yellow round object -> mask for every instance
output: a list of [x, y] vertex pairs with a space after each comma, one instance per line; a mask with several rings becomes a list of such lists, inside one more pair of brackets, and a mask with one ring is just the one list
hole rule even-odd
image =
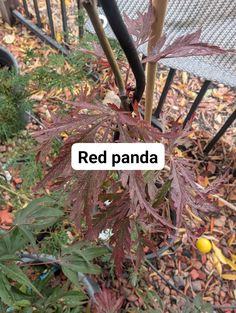
[[197, 240], [196, 245], [197, 249], [202, 253], [209, 253], [211, 251], [212, 247], [212, 246], [211, 242], [207, 239], [203, 237], [201, 237]]

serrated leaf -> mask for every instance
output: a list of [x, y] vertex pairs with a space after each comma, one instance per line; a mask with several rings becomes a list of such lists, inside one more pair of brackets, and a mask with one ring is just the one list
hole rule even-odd
[[11, 291], [11, 286], [10, 284], [4, 275], [0, 271], [0, 298], [4, 304], [11, 306], [15, 300], [13, 295]]
[[31, 245], [35, 248], [36, 248], [36, 242], [34, 237], [32, 233], [33, 232], [28, 229], [27, 230], [27, 226], [19, 226], [18, 228], [19, 230], [28, 242], [32, 244]]
[[61, 299], [65, 305], [68, 305], [70, 307], [74, 307], [82, 305], [84, 301], [88, 300], [87, 299], [86, 295], [83, 293], [78, 291], [74, 291], [72, 290], [68, 292], [61, 298]]
[[104, 288], [102, 288], [104, 289], [100, 292], [96, 294], [96, 304], [97, 312], [100, 313], [106, 313], [110, 312], [111, 313], [119, 313], [124, 300], [124, 298], [122, 297], [117, 298], [116, 294], [111, 290]]
[[100, 268], [98, 266], [86, 261], [85, 262], [83, 258], [76, 256], [78, 255], [71, 255], [67, 256], [63, 256], [60, 261], [62, 268], [63, 269], [67, 268], [75, 272], [80, 272], [86, 274], [97, 274], [101, 272]]
[[194, 175], [193, 165], [186, 159], [183, 158], [173, 157], [171, 162], [172, 166], [171, 175], [172, 182], [170, 195], [173, 202], [173, 206], [175, 207], [176, 211], [177, 226], [180, 226], [183, 218], [183, 213], [186, 209], [186, 207], [190, 207], [192, 212], [197, 216], [199, 212], [203, 212], [207, 213], [216, 211], [217, 209], [211, 202], [209, 198], [209, 194], [212, 194], [213, 190], [222, 183], [222, 180], [217, 180], [211, 184], [208, 188], [202, 190], [196, 182], [196, 175]]
[[42, 296], [35, 286], [32, 284], [28, 278], [23, 272], [17, 265], [13, 264], [6, 266], [0, 263], [0, 268], [2, 272], [3, 273], [9, 278], [21, 284], [33, 289], [41, 298]]
[[0, 262], [11, 261], [16, 261], [20, 259], [16, 256], [14, 255], [3, 255], [5, 256], [0, 256]]
[[179, 57], [198, 56], [202, 56], [218, 54], [234, 53], [235, 55], [235, 50], [231, 49], [225, 50], [217, 46], [206, 43], [201, 42], [200, 39], [201, 34], [201, 30], [185, 35], [179, 37], [173, 42], [163, 49], [166, 42], [166, 36], [162, 37], [153, 50], [152, 54], [145, 59], [145, 62], [156, 62], [163, 58], [175, 58]]
[[78, 273], [72, 270], [68, 267], [64, 266], [62, 266], [62, 270], [64, 274], [75, 286], [80, 287], [81, 287], [81, 283], [78, 277]]
[[171, 186], [171, 180], [167, 180], [163, 185], [160, 190], [159, 190], [157, 195], [156, 195], [153, 205], [154, 208], [158, 207], [164, 200], [170, 190]]
[[105, 247], [99, 247], [93, 246], [95, 247], [90, 247], [82, 249], [80, 244], [76, 244], [63, 249], [62, 254], [67, 254], [67, 253], [71, 254], [74, 253], [83, 258], [87, 262], [91, 261], [95, 258], [102, 256], [108, 252], [108, 249]]
[[150, 36], [152, 22], [153, 22], [154, 18], [152, 10], [151, 1], [147, 12], [143, 13], [139, 12], [136, 13], [137, 17], [134, 19], [130, 18], [125, 12], [124, 15], [124, 21], [126, 25], [130, 35], [134, 37], [134, 41], [136, 48], [142, 45], [146, 42], [147, 42]]
[[15, 218], [14, 225], [19, 226], [24, 226], [26, 225], [33, 228], [38, 230], [45, 229], [54, 224], [59, 218], [63, 216], [63, 214], [62, 210], [55, 208], [56, 202], [52, 199], [48, 197], [43, 197], [45, 198], [41, 198], [33, 200], [27, 207], [20, 210], [16, 212]]
[[23, 248], [27, 243], [27, 242], [20, 232], [18, 228], [16, 228], [9, 232], [10, 233], [2, 232], [0, 231], [1, 240], [0, 241], [0, 254], [1, 256], [8, 255], [12, 255]]

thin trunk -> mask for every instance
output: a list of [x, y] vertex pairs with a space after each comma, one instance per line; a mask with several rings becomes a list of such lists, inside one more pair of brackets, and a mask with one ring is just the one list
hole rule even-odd
[[101, 22], [99, 18], [96, 6], [89, 3], [83, 3], [84, 7], [86, 10], [94, 27], [100, 43], [103, 49], [105, 54], [114, 74], [119, 91], [119, 95], [122, 103], [122, 105], [125, 110], [129, 110], [129, 107], [127, 101], [127, 97], [124, 83], [119, 67], [117, 63], [116, 58], [111, 47], [104, 30]]
[[[163, 29], [166, 10], [168, 2], [168, 0], [152, 0], [153, 13], [154, 17], [154, 22], [153, 22], [149, 41], [148, 46], [148, 54], [151, 52], [161, 37]], [[148, 63], [147, 66], [147, 79], [146, 90], [145, 113], [145, 120], [149, 122], [151, 122], [153, 103], [155, 83], [156, 75], [157, 65], [153, 63]]]

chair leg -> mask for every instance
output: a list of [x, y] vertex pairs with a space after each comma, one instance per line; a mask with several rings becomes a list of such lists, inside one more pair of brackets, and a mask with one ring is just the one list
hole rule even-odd
[[198, 95], [192, 105], [188, 113], [186, 118], [185, 119], [183, 125], [183, 127], [184, 129], [187, 123], [191, 118], [194, 112], [195, 112], [203, 98], [211, 82], [212, 81], [206, 80], [203, 84], [200, 91], [199, 91]]
[[159, 116], [163, 107], [165, 100], [171, 84], [173, 80], [174, 76], [176, 72], [176, 70], [171, 68], [168, 74], [166, 82], [163, 90], [157, 107], [154, 113], [154, 116], [157, 118], [159, 118]]
[[214, 146], [218, 141], [224, 134], [226, 131], [231, 125], [235, 120], [236, 118], [236, 109], [227, 120], [220, 130], [218, 132], [203, 150], [204, 154], [208, 154], [212, 149]]

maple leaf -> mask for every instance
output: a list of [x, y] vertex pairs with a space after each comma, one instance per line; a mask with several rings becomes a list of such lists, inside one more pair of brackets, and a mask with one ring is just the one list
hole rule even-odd
[[113, 291], [106, 288], [103, 288], [101, 292], [100, 292], [95, 295], [96, 301], [96, 309], [97, 313], [118, 313], [120, 310], [124, 301], [124, 298], [122, 297], [117, 297], [115, 293]]
[[90, 54], [97, 57], [98, 58], [102, 58], [106, 59], [105, 53], [104, 52], [102, 48], [99, 44], [95, 43], [92, 43], [93, 49], [94, 50], [90, 50], [85, 48], [79, 48], [79, 52], [80, 51], [86, 54]]
[[111, 244], [114, 244], [114, 247], [112, 256], [115, 262], [116, 266], [116, 272], [119, 277], [122, 273], [122, 266], [125, 256], [125, 252], [128, 253], [130, 252], [131, 244], [131, 237], [130, 220], [129, 218], [131, 214], [130, 209], [130, 198], [128, 193], [129, 192], [125, 191], [120, 194], [113, 194], [111, 199], [111, 195], [109, 198], [111, 200], [110, 204], [105, 207], [101, 209], [100, 213], [95, 216], [93, 221], [92, 234], [96, 236], [102, 231], [106, 230], [107, 228], [112, 229], [113, 234], [111, 238]]
[[113, 226], [113, 234], [110, 240], [111, 244], [115, 244], [112, 255], [116, 265], [116, 270], [117, 276], [121, 276], [123, 271], [122, 269], [122, 265], [125, 257], [125, 251], [130, 252], [131, 246], [131, 232], [130, 219], [126, 217], [126, 218], [117, 223]]
[[74, 182], [74, 186], [70, 192], [69, 200], [70, 200], [72, 204], [72, 208], [71, 217], [77, 226], [80, 226], [81, 217], [85, 216], [89, 231], [92, 231], [92, 216], [94, 215], [94, 211], [99, 201], [99, 196], [102, 188], [101, 187], [109, 173], [108, 171], [80, 171], [75, 174], [76, 178], [76, 182]]
[[157, 62], [161, 59], [166, 58], [175, 58], [179, 57], [198, 56], [202, 56], [218, 54], [235, 53], [236, 51], [235, 49], [226, 50], [217, 46], [206, 43], [200, 41], [201, 29], [197, 31], [186, 35], [181, 36], [174, 40], [175, 41], [163, 49], [167, 40], [166, 36], [164, 35], [157, 44], [151, 53], [143, 62]]
[[217, 181], [206, 189], [201, 189], [196, 182], [196, 178], [193, 171], [192, 164], [185, 159], [176, 157], [171, 158], [171, 179], [172, 179], [170, 196], [173, 202], [173, 205], [176, 210], [177, 227], [180, 227], [184, 211], [187, 205], [191, 208], [194, 214], [198, 215], [202, 212], [207, 213], [216, 211], [217, 209], [210, 201], [209, 196], [212, 192], [217, 190], [222, 182], [223, 178]]
[[142, 13], [138, 11], [137, 14], [137, 18], [133, 19], [129, 17], [126, 13], [122, 14], [124, 15], [124, 21], [127, 27], [129, 33], [133, 38], [134, 36], [134, 43], [136, 47], [137, 48], [146, 43], [149, 39], [151, 28], [151, 27], [153, 20], [153, 13], [151, 1], [150, 1], [148, 9], [148, 11], [144, 13]]
[[161, 216], [152, 206], [147, 200], [147, 196], [145, 192], [146, 188], [145, 189], [146, 185], [141, 171], [126, 171], [126, 172], [121, 173], [123, 186], [124, 188], [128, 186], [131, 203], [131, 208], [132, 212], [138, 215], [140, 210], [145, 210], [147, 214], [148, 214], [155, 218], [156, 222], [162, 223], [161, 224], [171, 228], [173, 227], [169, 221]]
[[[111, 142], [116, 126], [120, 132], [120, 141], [129, 142], [135, 142], [140, 139], [144, 142], [156, 142], [162, 138], [175, 138], [176, 134], [167, 133], [163, 134], [137, 115], [135, 116], [116, 107], [114, 104], [104, 105], [98, 103], [92, 104], [84, 102], [67, 102], [71, 107], [71, 112], [69, 116], [63, 117], [59, 120], [53, 119], [53, 122], [48, 129], [42, 130], [35, 134], [35, 138], [39, 141], [45, 153], [45, 147], [47, 148], [55, 137], [59, 136], [62, 131], [68, 132], [69, 136], [63, 144], [59, 154], [53, 162], [52, 166], [42, 181], [35, 188], [39, 188], [49, 184], [51, 189], [56, 189], [63, 188], [69, 193], [68, 202], [72, 208], [71, 217], [78, 227], [80, 219], [85, 217], [88, 228], [88, 236], [97, 238], [100, 232], [108, 228], [112, 229], [114, 235], [111, 238], [111, 243], [114, 247], [113, 256], [116, 266], [117, 275], [121, 275], [123, 262], [125, 257], [125, 253], [129, 254], [132, 242], [131, 237], [131, 222], [141, 217], [144, 218], [154, 217], [157, 224], [164, 225], [168, 227], [172, 227], [171, 223], [159, 214], [158, 210], [149, 203], [150, 196], [146, 193], [146, 184], [142, 173], [139, 171], [122, 172], [120, 181], [109, 187], [113, 193], [108, 197], [111, 202], [107, 207], [101, 204], [103, 182], [110, 178], [111, 172], [105, 171], [75, 171], [71, 168], [70, 157], [71, 147], [74, 143], [83, 142]], [[117, 194], [117, 184], [124, 192]], [[85, 108], [88, 113], [83, 114]], [[97, 206], [101, 208], [96, 212]]]

